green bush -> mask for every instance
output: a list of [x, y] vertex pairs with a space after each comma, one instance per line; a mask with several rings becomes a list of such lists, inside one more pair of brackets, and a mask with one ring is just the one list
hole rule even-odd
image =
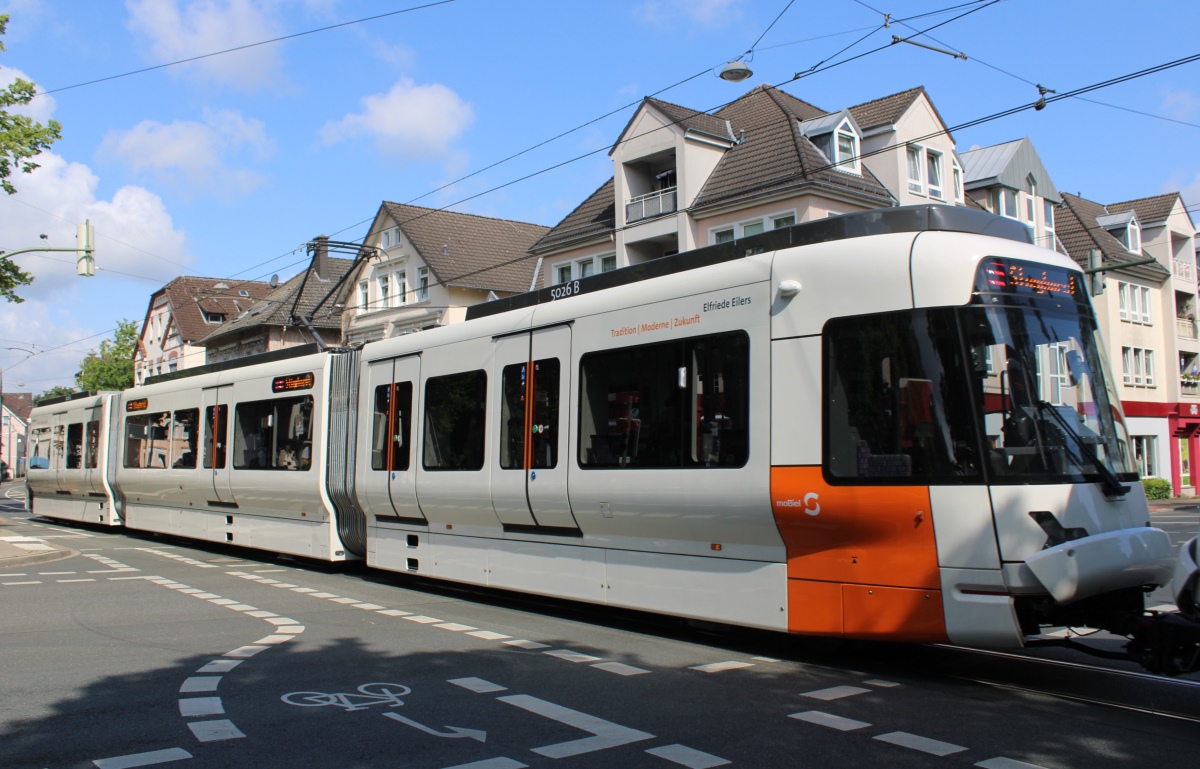
[[1146, 498], [1150, 500], [1158, 500], [1171, 498], [1172, 487], [1170, 482], [1166, 480], [1158, 478], [1146, 478], [1142, 480], [1145, 491]]

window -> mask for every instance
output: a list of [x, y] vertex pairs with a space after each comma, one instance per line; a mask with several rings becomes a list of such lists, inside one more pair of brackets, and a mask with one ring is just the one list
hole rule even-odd
[[197, 467], [199, 412], [198, 408], [175, 411], [171, 432], [171, 468], [176, 469], [191, 469]]
[[[536, 469], [556, 467], [558, 443], [560, 363], [558, 359], [546, 359], [532, 362], [534, 375], [531, 382], [527, 381], [528, 363], [508, 365], [502, 371], [502, 392], [500, 422], [500, 451], [499, 464], [502, 469]], [[533, 411], [527, 409], [527, 400], [532, 395]], [[530, 438], [528, 448], [524, 440], [527, 434]]]
[[463, 373], [431, 378], [426, 382], [423, 466], [426, 470], [466, 471], [482, 469], [484, 463], [487, 378], [485, 371], [479, 370]]
[[1156, 436], [1132, 436], [1133, 449], [1136, 463], [1141, 477], [1158, 477], [1157, 451]]
[[205, 312], [204, 315], [206, 323], [213, 324], [219, 324], [224, 322], [226, 318], [225, 314], [210, 312]]
[[83, 422], [68, 424], [66, 432], [66, 448], [65, 469], [81, 469], [83, 465]]
[[369, 308], [369, 284], [366, 280], [359, 283], [359, 309], [366, 312]]
[[559, 264], [554, 267], [555, 283], [556, 285], [568, 282], [574, 279], [581, 279], [597, 274], [597, 267], [600, 273], [610, 272], [616, 269], [616, 254], [606, 254], [598, 256], [592, 256], [569, 263]]
[[382, 232], [381, 241], [381, 246], [385, 249], [390, 248], [391, 244], [391, 230], [386, 230]]
[[413, 386], [410, 381], [375, 387], [371, 464], [372, 470], [407, 471], [410, 465], [410, 439]]
[[964, 202], [964, 194], [962, 170], [957, 161], [952, 159], [952, 177], [955, 200], [961, 203]]
[[205, 426], [204, 445], [202, 455], [202, 467], [210, 469], [222, 469], [226, 467], [226, 449], [227, 417], [228, 405], [223, 405], [207, 407], [205, 413]]
[[926, 155], [928, 172], [927, 177], [928, 194], [932, 197], [939, 198], [943, 198], [942, 179], [942, 154], [927, 150]]
[[594, 271], [594, 262], [590, 259], [581, 261], [577, 264], [579, 277], [584, 278], [591, 276]]
[[601, 273], [610, 272], [616, 270], [616, 254], [608, 254], [600, 257], [601, 269]]
[[764, 225], [762, 221], [758, 221], [743, 225], [743, 237], [761, 234], [764, 230]]
[[1046, 239], [1046, 247], [1050, 248], [1054, 248], [1055, 244], [1055, 231], [1054, 206], [1049, 200], [1043, 200], [1043, 215], [1044, 219], [1043, 226]]
[[772, 223], [773, 229], [778, 229], [793, 226], [795, 225], [795, 214], [773, 218]]
[[1018, 219], [1017, 194], [1015, 190], [1008, 188], [999, 187], [992, 190], [992, 205], [993, 213], [1009, 218]]
[[733, 242], [735, 238], [733, 228], [730, 228], [713, 232], [714, 244]]
[[134, 415], [126, 418], [124, 468], [167, 468], [169, 464], [170, 447], [168, 438], [171, 421], [171, 412], [160, 412], [156, 413]]
[[388, 275], [383, 275], [378, 278], [379, 296], [378, 308], [386, 308], [390, 306], [389, 297], [390, 280]]
[[1136, 220], [1131, 220], [1128, 226], [1126, 242], [1129, 251], [1135, 253], [1141, 253], [1141, 248], [1140, 229]]
[[743, 331], [588, 354], [581, 361], [581, 395], [578, 458], [583, 468], [693, 468], [742, 467], [748, 459], [749, 401], [749, 339]]
[[88, 468], [98, 468], [100, 422], [97, 420], [87, 421], [86, 430], [85, 465]]
[[907, 153], [908, 187], [909, 191], [920, 194], [924, 192], [924, 186], [922, 180], [922, 148], [915, 146], [907, 146]]
[[429, 271], [427, 267], [420, 267], [417, 271], [417, 301], [422, 302], [429, 301], [429, 294], [428, 290], [429, 282]]
[[1124, 282], [1118, 282], [1119, 314], [1121, 320], [1148, 325], [1152, 323], [1151, 310], [1151, 289]]
[[1037, 186], [1035, 178], [1029, 174], [1026, 181], [1027, 186], [1026, 195], [1026, 204], [1025, 208], [1026, 218], [1031, 227], [1035, 226], [1036, 218], [1035, 214], [1036, 210], [1036, 204]]
[[312, 418], [314, 398], [310, 395], [238, 403], [235, 408], [233, 444], [233, 468], [238, 469], [281, 470], [308, 470], [311, 466]]
[[839, 127], [837, 134], [837, 170], [860, 173], [859, 158], [859, 139], [848, 121], [844, 121]]
[[1123, 380], [1126, 385], [1137, 387], [1155, 387], [1153, 354], [1153, 350], [1131, 347], [1122, 347]]
[[51, 432], [49, 427], [32, 428], [31, 439], [32, 449], [28, 466], [29, 470], [40, 469], [48, 469], [51, 443]]
[[556, 273], [555, 283], [560, 284], [570, 282], [573, 278], [573, 264], [566, 264], [557, 266]]
[[396, 304], [403, 305], [408, 302], [407, 291], [406, 274], [404, 271], [400, 271], [395, 274], [396, 290]]
[[737, 239], [761, 234], [769, 228], [775, 229], [793, 226], [795, 222], [795, 212], [775, 214], [739, 223], [734, 226], [729, 226], [708, 231], [711, 244], [718, 244], [731, 242]]

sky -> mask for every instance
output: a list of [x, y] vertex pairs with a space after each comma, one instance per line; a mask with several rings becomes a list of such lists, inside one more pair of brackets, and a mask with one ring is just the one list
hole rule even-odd
[[[1152, 6], [1107, 0], [825, 0], [603, 0], [61, 0], [0, 0], [0, 12], [11, 15], [0, 59], [0, 86], [18, 77], [35, 82], [42, 93], [24, 110], [37, 120], [60, 120], [64, 137], [38, 159], [40, 169], [13, 177], [18, 193], [0, 197], [0, 248], [74, 247], [76, 224], [88, 218], [95, 227], [97, 274], [78, 278], [70, 252], [13, 256], [36, 280], [17, 291], [25, 302], [0, 304], [0, 362], [4, 390], [37, 392], [72, 383], [80, 361], [125, 319], [142, 322], [151, 293], [183, 274], [238, 280], [287, 279], [307, 265], [303, 244], [322, 234], [344, 241], [360, 240], [384, 199], [553, 226], [613, 174], [608, 151], [644, 95], [701, 110], [712, 110], [761, 84], [774, 85], [831, 112], [922, 84], [949, 127], [1036, 101], [1038, 84], [1062, 93], [1200, 53], [1200, 2], [1157, 0]], [[1200, 61], [1072, 98], [952, 133], [959, 152], [1028, 136], [1059, 189], [1105, 203], [1179, 191], [1189, 206], [1200, 207]], [[752, 78], [736, 85], [716, 78], [719, 66], [740, 56], [750, 63]], [[945, 23], [918, 40], [967, 54], [967, 60], [890, 40]], [[280, 37], [287, 40], [171, 66], [161, 65]]]

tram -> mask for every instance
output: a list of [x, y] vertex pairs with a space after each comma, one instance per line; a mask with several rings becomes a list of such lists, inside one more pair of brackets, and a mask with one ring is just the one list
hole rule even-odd
[[[1127, 651], [1151, 669], [1179, 672], [1200, 666], [1197, 542], [1175, 559], [1167, 534], [1153, 527], [1082, 272], [1068, 257], [1031, 245], [1028, 229], [1017, 222], [962, 208], [932, 204], [830, 217], [471, 307], [466, 322], [344, 350], [294, 349], [155, 377], [135, 389], [48, 400], [33, 411], [28, 505], [43, 516], [159, 532], [330, 561], [364, 559], [369, 566], [450, 581], [802, 635], [1011, 648], [1041, 642], [1046, 627], [1097, 627], [1132, 638]], [[1173, 579], [1181, 613], [1146, 612], [1145, 595]]]

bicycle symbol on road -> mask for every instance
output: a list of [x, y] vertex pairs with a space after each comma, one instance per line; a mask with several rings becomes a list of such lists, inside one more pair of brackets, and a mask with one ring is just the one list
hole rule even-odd
[[409, 687], [392, 683], [366, 683], [357, 687], [357, 693], [292, 692], [281, 696], [282, 701], [291, 705], [303, 707], [314, 707], [335, 706], [350, 711], [366, 709], [375, 705], [386, 705], [397, 708], [405, 703], [400, 698], [412, 692]]

